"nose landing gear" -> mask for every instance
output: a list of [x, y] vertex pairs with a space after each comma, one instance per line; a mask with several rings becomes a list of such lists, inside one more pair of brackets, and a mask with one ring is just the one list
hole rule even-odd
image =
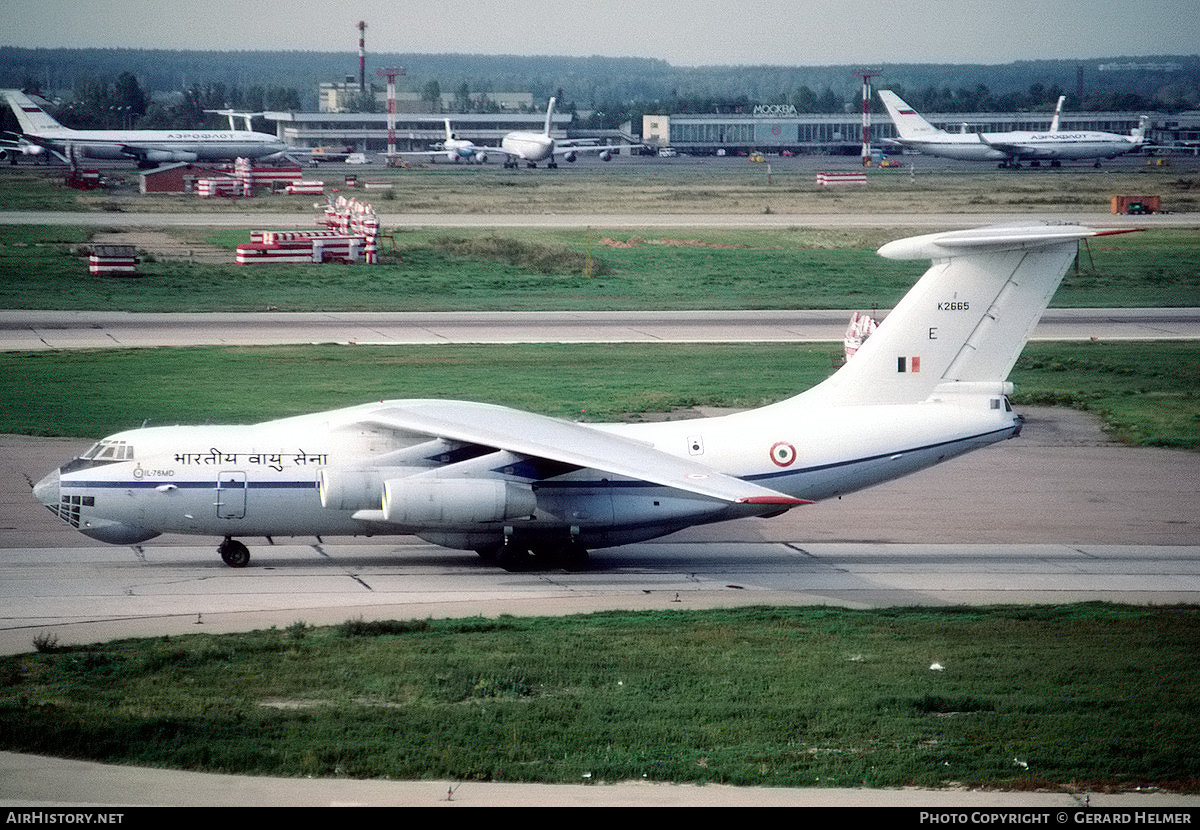
[[219, 545], [217, 550], [225, 564], [230, 567], [241, 568], [245, 567], [249, 564], [250, 556], [248, 548], [242, 543], [229, 537], [225, 537], [224, 541]]

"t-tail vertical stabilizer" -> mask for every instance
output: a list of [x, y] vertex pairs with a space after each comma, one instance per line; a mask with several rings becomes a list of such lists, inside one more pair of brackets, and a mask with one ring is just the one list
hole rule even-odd
[[997, 386], [1005, 382], [1026, 341], [1076, 255], [1079, 240], [1094, 236], [1129, 232], [1125, 230], [1099, 230], [1076, 226], [1037, 225], [987, 228], [931, 234], [899, 240], [884, 245], [877, 253], [892, 260], [931, 259], [933, 264], [846, 365], [820, 385], [801, 395], [799, 399], [836, 405], [917, 403], [926, 400], [944, 383], [985, 383]]

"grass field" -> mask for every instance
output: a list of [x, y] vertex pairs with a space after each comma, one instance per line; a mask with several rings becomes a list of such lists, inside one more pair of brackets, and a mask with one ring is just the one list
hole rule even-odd
[[[875, 255], [876, 248], [906, 231], [722, 230], [659, 231], [575, 230], [396, 230], [380, 265], [297, 265], [239, 266], [232, 264], [237, 243], [250, 239], [243, 231], [172, 231], [183, 257], [190, 246], [209, 245], [228, 251], [227, 265], [146, 255], [135, 278], [92, 276], [87, 270], [86, 243], [95, 232], [73, 227], [30, 228], [0, 225], [0, 308], [154, 311], [337, 311], [747, 309], [892, 307], [924, 271], [928, 263], [888, 261]], [[1083, 248], [1077, 268], [1068, 273], [1052, 304], [1061, 307], [1200, 307], [1200, 233], [1165, 229], [1095, 240]]]
[[[1080, 791], [1143, 786], [1198, 793], [1200, 611], [1184, 608], [1075, 605], [1062, 607], [851, 610], [816, 608], [384, 622], [315, 629], [304, 624], [241, 635], [158, 638], [58, 649], [51, 636], [31, 634], [39, 653], [0, 659], [0, 748], [109, 761], [249, 774], [566, 782], [652, 780], [779, 786], [969, 786]], [[131, 311], [788, 308], [890, 308], [925, 266], [880, 260], [874, 248], [907, 232], [724, 231], [417, 231], [394, 228], [384, 265], [249, 269], [149, 256], [135, 279], [91, 278], [80, 255], [93, 230], [0, 227], [0, 308], [126, 309]], [[0, 353], [0, 432], [97, 437], [143, 423], [246, 422], [389, 397], [453, 397], [492, 401], [568, 418], [607, 420], [694, 406], [747, 407], [781, 399], [829, 375], [840, 345], [335, 347]], [[810, 171], [703, 165], [607, 169], [605, 173], [434, 169], [393, 172], [398, 189], [380, 211], [614, 213], [972, 212], [1105, 211], [1113, 193], [1160, 193], [1171, 211], [1197, 210], [1196, 175], [1168, 169], [929, 175], [915, 167], [874, 174], [867, 189], [832, 192], [815, 187]], [[1089, 408], [1127, 443], [1200, 449], [1200, 346], [1165, 343], [1030, 344], [1013, 372], [1018, 401]], [[1057, 306], [1200, 306], [1200, 240], [1194, 231], [1152, 231], [1091, 244], [1054, 299]], [[311, 211], [311, 196], [224, 202], [65, 190], [45, 173], [0, 170], [0, 198], [9, 210], [140, 211]], [[173, 231], [183, 243], [233, 249], [245, 233]]]
[[0, 659], [0, 746], [10, 750], [230, 773], [299, 776], [561, 782], [644, 780], [778, 786], [1035, 788], [1079, 792], [1151, 786], [1185, 793], [1200, 790], [1200, 722], [1193, 709], [1200, 686], [1200, 611], [1193, 607], [1125, 607], [1095, 604], [1060, 607], [855, 610], [798, 608], [596, 614], [552, 619], [480, 618], [371, 623], [353, 619], [340, 627], [314, 629], [303, 624], [242, 635], [157, 638], [57, 649], [43, 637], [41, 653]]
[[[315, 346], [299, 347], [159, 349], [0, 353], [0, 432], [98, 437], [142, 424], [245, 423], [387, 398], [436, 397], [483, 400], [571, 419], [612, 420], [697, 406], [747, 408], [783, 399], [825, 379], [841, 356], [840, 344], [526, 344], [380, 347]], [[1011, 377], [1017, 386], [1016, 403], [1076, 406], [1100, 414], [1116, 437], [1131, 444], [1200, 449], [1200, 344], [1189, 342], [1118, 342], [1104, 343], [1036, 343], [1027, 345]]]
[[[1164, 209], [1179, 213], [1200, 210], [1198, 165], [1194, 159], [1180, 156], [1173, 166], [1155, 167], [1130, 158], [1098, 171], [1078, 164], [1056, 169], [1001, 171], [989, 164], [964, 166], [949, 173], [940, 162], [919, 157], [905, 157], [906, 168], [870, 170], [867, 187], [834, 189], [817, 186], [816, 170], [862, 170], [856, 157], [771, 159], [771, 166], [728, 159], [683, 158], [666, 163], [650, 160], [599, 165], [564, 166], [558, 170], [504, 170], [500, 166], [426, 165], [409, 170], [371, 171], [370, 178], [394, 182], [391, 196], [372, 195], [380, 212], [453, 214], [542, 213], [659, 214], [866, 213], [993, 212], [1023, 214], [1039, 211], [1107, 212], [1113, 194], [1152, 194], [1162, 196]], [[125, 179], [125, 188], [81, 193], [61, 186], [61, 171], [24, 167], [0, 170], [0, 202], [11, 209], [178, 212], [205, 211], [310, 212], [313, 196], [257, 196], [250, 199], [201, 201], [188, 195], [139, 195], [137, 170], [117, 170], [113, 176]], [[328, 166], [304, 174], [342, 191], [346, 173], [364, 175], [359, 169]]]

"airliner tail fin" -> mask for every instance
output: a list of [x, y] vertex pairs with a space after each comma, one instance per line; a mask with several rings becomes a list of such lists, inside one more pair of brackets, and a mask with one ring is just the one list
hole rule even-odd
[[926, 138], [945, 133], [928, 122], [911, 107], [889, 90], [880, 90], [878, 94], [896, 128], [901, 140]]
[[37, 135], [53, 131], [63, 131], [65, 128], [20, 90], [5, 90], [4, 95], [9, 105], [13, 111], [23, 133], [30, 135]]

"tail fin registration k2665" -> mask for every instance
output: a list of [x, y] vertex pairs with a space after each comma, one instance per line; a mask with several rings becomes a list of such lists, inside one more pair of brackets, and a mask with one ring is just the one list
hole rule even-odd
[[1008, 373], [1084, 238], [1110, 232], [1072, 226], [1027, 225], [941, 233], [890, 242], [878, 251], [885, 258], [931, 260], [931, 267], [842, 368], [807, 392], [767, 406], [721, 417], [639, 424], [582, 424], [482, 403], [435, 400], [393, 400], [249, 425], [142, 428], [112, 435], [36, 484], [34, 496], [79, 531], [108, 543], [133, 544], [166, 532], [222, 537], [218, 550], [230, 566], [248, 565], [249, 551], [238, 537], [412, 534], [450, 548], [472, 550], [507, 569], [585, 566], [589, 551], [655, 538], [690, 526], [747, 517], [765, 517], [895, 478], [1018, 434], [1021, 422], [1006, 400]]
[[839, 403], [912, 403], [924, 401], [940, 384], [978, 382], [997, 384], [1007, 379], [1008, 374], [1075, 256], [1078, 240], [1102, 234], [1124, 233], [1128, 230], [1098, 231], [1077, 226], [1038, 226], [990, 227], [926, 235], [890, 242], [878, 250], [882, 257], [898, 260], [932, 260], [932, 266], [859, 350], [854, 359], [827, 382], [811, 391]]

